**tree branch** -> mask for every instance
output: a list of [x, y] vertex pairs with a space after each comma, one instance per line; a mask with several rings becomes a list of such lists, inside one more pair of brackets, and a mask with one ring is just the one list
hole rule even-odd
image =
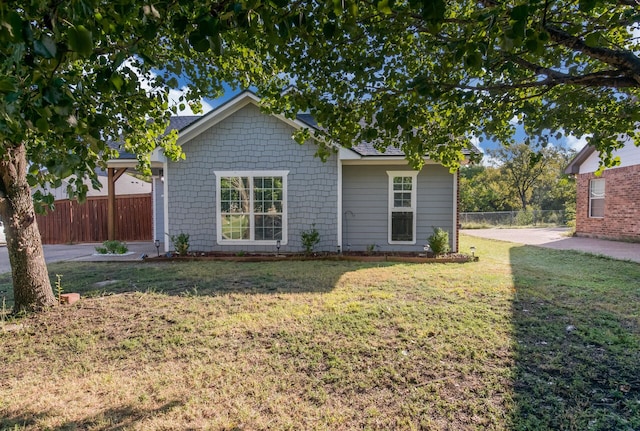
[[[583, 40], [564, 31], [547, 25], [545, 28], [549, 33], [552, 40], [572, 50], [580, 52], [609, 65], [621, 69], [620, 73], [637, 82], [636, 86], [640, 85], [640, 59], [631, 51], [617, 50], [601, 47], [589, 47]], [[623, 72], [628, 70], [628, 74]]]

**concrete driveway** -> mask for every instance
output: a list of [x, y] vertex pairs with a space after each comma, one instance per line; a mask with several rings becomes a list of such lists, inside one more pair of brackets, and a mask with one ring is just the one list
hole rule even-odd
[[[64, 261], [122, 261], [141, 260], [143, 254], [150, 256], [155, 256], [157, 252], [153, 242], [133, 242], [127, 243], [130, 253], [122, 256], [112, 256], [96, 255], [95, 247], [101, 245], [101, 243], [78, 244], [68, 245], [45, 245], [43, 246], [46, 263]], [[9, 258], [6, 246], [0, 246], [0, 273], [10, 272], [11, 268], [9, 262]], [[160, 243], [160, 252], [164, 251], [164, 245]]]
[[571, 250], [606, 256], [621, 260], [628, 260], [640, 263], [640, 243], [633, 243], [581, 237], [568, 237], [569, 228], [524, 228], [522, 229], [465, 229], [460, 231], [466, 235], [537, 246], [554, 249]]

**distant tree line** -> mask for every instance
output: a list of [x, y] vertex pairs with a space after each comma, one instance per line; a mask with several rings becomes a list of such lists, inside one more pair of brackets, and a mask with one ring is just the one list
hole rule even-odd
[[460, 171], [460, 212], [486, 212], [499, 211], [554, 210], [575, 211], [576, 192], [574, 179], [563, 173], [564, 169], [575, 154], [572, 150], [556, 147], [548, 147], [536, 152], [524, 143], [507, 147], [500, 147], [494, 150], [488, 150], [486, 154], [490, 162], [483, 165], [471, 165], [462, 167]]

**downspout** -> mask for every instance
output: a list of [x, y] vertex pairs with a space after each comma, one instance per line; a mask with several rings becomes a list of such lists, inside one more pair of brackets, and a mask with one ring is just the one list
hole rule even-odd
[[338, 178], [337, 191], [337, 246], [338, 250], [342, 251], [342, 242], [343, 238], [342, 231], [342, 225], [343, 221], [342, 208], [343, 181], [342, 176], [342, 161], [338, 152], [337, 163], [337, 174]]
[[164, 249], [165, 253], [169, 251], [169, 244], [170, 240], [169, 235], [169, 204], [168, 173], [168, 162], [165, 161], [163, 164], [163, 175], [162, 173], [164, 192], [163, 202], [164, 206], [163, 208], [164, 214]]
[[458, 241], [459, 233], [459, 223], [458, 225], [459, 219], [458, 208], [459, 194], [458, 183], [459, 173], [458, 169], [455, 174], [452, 175], [453, 179], [453, 242], [452, 240], [453, 248], [453, 252], [457, 254], [459, 247], [459, 239]]
[[157, 177], [154, 175], [152, 178], [152, 230], [153, 234], [152, 237], [153, 241], [158, 240], [157, 233], [157, 181]]

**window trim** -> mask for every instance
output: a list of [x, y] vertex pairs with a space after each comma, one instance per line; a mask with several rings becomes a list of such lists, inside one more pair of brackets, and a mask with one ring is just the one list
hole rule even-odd
[[[605, 208], [604, 205], [606, 197], [606, 183], [605, 178], [593, 178], [589, 180], [588, 187], [588, 217], [596, 219], [604, 219], [604, 212]], [[593, 208], [592, 204], [593, 200], [602, 200], [603, 204], [602, 210], [603, 214], [602, 216], [594, 216], [592, 212]], [[603, 192], [601, 197], [594, 197], [592, 194], [592, 184], [595, 182], [602, 182], [603, 186]]]
[[[388, 179], [388, 244], [411, 245], [416, 245], [417, 212], [417, 182], [418, 171], [387, 171]], [[413, 212], [413, 239], [410, 241], [392, 241], [392, 216], [393, 212]], [[411, 207], [394, 207], [394, 199], [393, 180], [397, 177], [412, 177], [411, 202]]]
[[[282, 177], [283, 198], [282, 203], [282, 238], [279, 243], [286, 246], [288, 242], [288, 218], [287, 216], [288, 208], [287, 204], [288, 200], [287, 188], [288, 190], [288, 170], [249, 170], [247, 171], [213, 171], [216, 178], [216, 231], [217, 243], [221, 245], [276, 245], [278, 240], [255, 240], [253, 181], [254, 177]], [[250, 186], [250, 235], [251, 239], [245, 240], [241, 240], [235, 239], [231, 240], [223, 239], [222, 235], [221, 188], [221, 177], [248, 177]]]

